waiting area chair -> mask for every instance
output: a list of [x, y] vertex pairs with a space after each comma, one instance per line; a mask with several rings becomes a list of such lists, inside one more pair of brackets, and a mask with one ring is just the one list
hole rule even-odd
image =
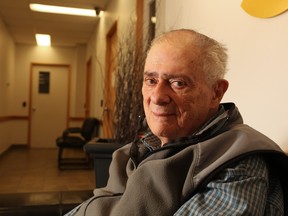
[[63, 154], [63, 150], [66, 149], [82, 149], [84, 153], [83, 147], [86, 143], [90, 141], [93, 137], [97, 136], [99, 132], [99, 122], [100, 121], [95, 118], [86, 118], [83, 122], [82, 127], [71, 127], [64, 130], [62, 136], [58, 137], [56, 140], [56, 144], [58, 147], [58, 168], [60, 169], [64, 169], [87, 168], [92, 168], [91, 165], [91, 161], [88, 156], [79, 158], [80, 157], [64, 157]]

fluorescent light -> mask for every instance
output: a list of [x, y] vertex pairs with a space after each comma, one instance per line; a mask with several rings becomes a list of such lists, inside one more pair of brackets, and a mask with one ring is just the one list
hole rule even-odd
[[57, 6], [48, 5], [38, 4], [30, 4], [30, 9], [34, 11], [51, 13], [64, 14], [68, 15], [72, 15], [87, 16], [96, 17], [96, 11], [93, 9], [84, 9], [67, 7]]
[[51, 39], [50, 35], [46, 34], [36, 34], [36, 39], [38, 47], [39, 46], [50, 46], [51, 44]]

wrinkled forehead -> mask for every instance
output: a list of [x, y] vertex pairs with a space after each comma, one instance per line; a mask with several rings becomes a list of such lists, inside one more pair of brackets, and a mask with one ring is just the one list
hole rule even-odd
[[178, 47], [185, 47], [196, 46], [197, 40], [199, 40], [199, 39], [196, 33], [189, 31], [181, 30], [183, 31], [172, 31], [160, 36], [153, 41], [152, 46], [163, 43], [169, 44]]
[[199, 54], [200, 49], [197, 45], [197, 35], [193, 33], [190, 32], [192, 31], [173, 31], [160, 36], [154, 40], [149, 51], [148, 52], [148, 56], [151, 51], [152, 50], [165, 48], [167, 51], [172, 49], [173, 53], [180, 55], [180, 54], [184, 55], [185, 54], [190, 55], [196, 52]]
[[190, 41], [185, 40], [181, 40], [181, 38], [173, 38], [173, 40], [162, 40], [158, 42], [153, 44], [153, 45], [150, 49], [147, 56], [145, 65], [148, 64], [154, 64], [158, 62], [166, 61], [167, 64], [170, 63], [174, 62], [176, 64], [189, 64], [194, 63], [199, 59], [200, 55], [200, 49], [196, 46]]

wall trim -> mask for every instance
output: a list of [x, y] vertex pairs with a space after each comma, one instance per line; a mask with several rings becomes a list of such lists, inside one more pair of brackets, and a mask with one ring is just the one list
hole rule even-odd
[[0, 122], [3, 122], [17, 120], [29, 120], [29, 116], [20, 116], [14, 115], [11, 115], [7, 116], [1, 116], [0, 118]]

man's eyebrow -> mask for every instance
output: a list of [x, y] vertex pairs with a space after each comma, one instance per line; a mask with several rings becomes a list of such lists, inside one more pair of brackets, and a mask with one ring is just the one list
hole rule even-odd
[[157, 77], [161, 77], [165, 79], [169, 79], [179, 77], [177, 74], [177, 76], [173, 74], [165, 74], [165, 73], [160, 75], [160, 76], [158, 75], [160, 74], [156, 72], [152, 72], [146, 71], [144, 72], [144, 76], [153, 77]]
[[159, 76], [157, 72], [154, 72], [144, 71], [144, 76], [151, 76], [149, 77], [154, 76]]
[[[164, 79], [171, 79], [184, 78], [186, 80], [190, 79], [189, 78], [188, 76], [184, 75], [184, 76], [180, 74], [167, 74], [163, 73], [165, 74], [161, 74], [161, 77]], [[144, 76], [151, 77], [159, 77], [159, 74], [157, 72], [153, 72], [145, 71], [144, 74]]]

